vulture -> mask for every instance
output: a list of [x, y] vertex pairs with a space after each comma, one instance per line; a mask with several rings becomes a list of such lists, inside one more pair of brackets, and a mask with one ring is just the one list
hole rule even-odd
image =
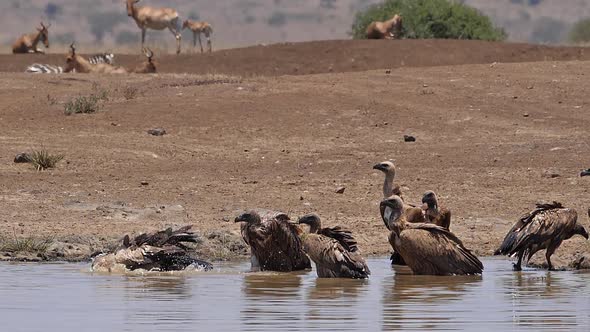
[[550, 258], [563, 241], [568, 239], [577, 234], [589, 239], [589, 235], [582, 225], [577, 223], [577, 214], [576, 210], [563, 207], [561, 203], [553, 201], [552, 203], [537, 203], [535, 209], [521, 217], [504, 238], [503, 242], [494, 254], [499, 255], [518, 256], [518, 260], [514, 266], [514, 271], [520, 271], [523, 258], [528, 262], [531, 257], [539, 250], [546, 249], [546, 258], [549, 270], [553, 269]]
[[318, 277], [323, 278], [343, 278], [364, 279], [369, 277], [370, 271], [357, 246], [357, 243], [350, 231], [338, 226], [330, 228], [321, 228], [321, 221], [319, 215], [311, 213], [304, 216], [298, 220], [299, 224], [305, 224], [310, 226], [310, 233], [303, 236], [303, 246], [305, 251], [315, 263]]
[[[393, 195], [399, 196], [403, 202], [403, 198], [400, 186], [394, 183], [395, 173], [396, 172], [395, 165], [390, 161], [384, 161], [373, 166], [373, 168], [382, 171], [385, 175], [383, 187], [383, 199], [387, 199]], [[408, 222], [425, 222], [423, 210], [410, 204], [404, 204], [404, 213]], [[388, 206], [382, 206], [380, 210], [381, 216], [384, 221], [387, 228], [390, 232], [392, 230], [389, 224], [388, 220], [390, 220], [391, 210]], [[394, 265], [405, 265], [405, 263], [399, 254], [394, 251], [391, 257], [391, 263]]]
[[426, 221], [433, 223], [450, 231], [451, 217], [451, 211], [448, 209], [439, 205], [436, 194], [432, 191], [428, 191], [423, 195], [422, 202], [424, 205]]
[[392, 209], [391, 221], [392, 229], [390, 236], [390, 242], [395, 251], [399, 253], [414, 274], [423, 275], [470, 275], [481, 274], [483, 270], [483, 265], [479, 259], [467, 249], [457, 237], [447, 229], [431, 223], [408, 223], [403, 212], [403, 202], [400, 197], [395, 195], [381, 202], [382, 209], [386, 206]]
[[99, 255], [94, 258], [92, 264], [92, 271], [101, 272], [122, 272], [131, 271], [139, 269], [150, 271], [177, 271], [184, 270], [190, 266], [198, 270], [208, 271], [212, 269], [212, 265], [207, 262], [191, 257], [191, 249], [183, 243], [197, 243], [197, 237], [194, 233], [190, 231], [191, 224], [174, 231], [170, 228], [150, 234], [143, 233], [131, 241], [130, 237], [126, 235], [123, 240], [123, 246], [115, 252]]
[[309, 269], [312, 267], [309, 259], [303, 249], [303, 245], [300, 236], [303, 233], [296, 223], [291, 222], [287, 214], [278, 212], [262, 210], [258, 211], [252, 210], [241, 214], [235, 218], [235, 222], [241, 222], [241, 233], [244, 240], [250, 247], [251, 251], [251, 271], [269, 271], [286, 272]]

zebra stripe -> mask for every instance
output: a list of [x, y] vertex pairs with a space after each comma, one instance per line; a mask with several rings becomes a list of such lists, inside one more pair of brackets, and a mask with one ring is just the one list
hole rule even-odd
[[114, 63], [114, 54], [110, 53], [104, 53], [100, 54], [97, 54], [89, 57], [88, 60], [90, 63], [94, 65], [102, 63], [107, 64], [113, 65]]
[[41, 64], [35, 63], [35, 64], [28, 66], [25, 72], [30, 73], [52, 73], [56, 74], [63, 73], [63, 68], [59, 66], [55, 66], [46, 64]]

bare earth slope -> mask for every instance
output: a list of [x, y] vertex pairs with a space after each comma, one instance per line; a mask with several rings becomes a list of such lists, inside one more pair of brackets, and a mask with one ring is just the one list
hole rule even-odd
[[[256, 207], [284, 210], [295, 216], [312, 211], [318, 212], [328, 225], [342, 224], [349, 227], [356, 233], [362, 250], [370, 255], [388, 253], [387, 235], [377, 213], [383, 176], [370, 168], [374, 163], [391, 158], [398, 164], [398, 178], [411, 202], [418, 202], [424, 190], [435, 190], [444, 204], [453, 210], [453, 230], [480, 255], [491, 254], [512, 224], [538, 200], [557, 200], [580, 211], [580, 223], [590, 226], [585, 212], [590, 204], [590, 177], [579, 178], [580, 169], [590, 167], [588, 131], [590, 118], [587, 94], [590, 62], [548, 62], [403, 68], [360, 72], [297, 76], [244, 78], [240, 83], [206, 84], [208, 77], [174, 74], [118, 76], [68, 75], [36, 75], [3, 73], [0, 77], [0, 237], [48, 236], [68, 243], [60, 253], [68, 258], [83, 257], [127, 233], [158, 229], [170, 225], [193, 224], [204, 236], [205, 258], [220, 258], [230, 251], [244, 253], [236, 224], [229, 223], [240, 209]], [[39, 173], [26, 164], [13, 164], [15, 153], [43, 147], [66, 156], [56, 169]], [[63, 103], [80, 94], [101, 93], [104, 89], [108, 99], [97, 114], [64, 116]], [[576, 255], [590, 252], [590, 244], [580, 237], [566, 242], [557, 252], [555, 263], [567, 265]], [[169, 132], [163, 137], [150, 136], [145, 131], [159, 125]], [[416, 135], [417, 142], [403, 143], [403, 134]], [[340, 185], [346, 188], [343, 194], [334, 193]]]
[[[590, 52], [584, 47], [553, 47], [536, 45], [457, 40], [404, 40], [396, 41], [374, 40], [335, 40], [327, 41], [276, 44], [218, 51], [211, 54], [156, 55], [160, 73], [225, 74], [248, 76], [265, 76], [294, 75], [335, 72], [350, 72], [409, 66], [413, 67], [501, 62], [584, 60], [590, 60]], [[66, 50], [61, 54], [37, 55], [0, 55], [0, 72], [23, 72], [27, 66], [35, 62], [64, 66]], [[117, 64], [132, 67], [145, 59], [139, 55], [116, 55]]]

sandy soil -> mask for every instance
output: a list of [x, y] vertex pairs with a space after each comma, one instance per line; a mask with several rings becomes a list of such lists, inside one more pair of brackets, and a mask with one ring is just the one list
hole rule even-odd
[[[452, 230], [479, 255], [490, 255], [517, 218], [540, 200], [556, 200], [579, 210], [581, 224], [590, 225], [585, 211], [590, 204], [590, 177], [578, 177], [581, 169], [590, 167], [588, 131], [590, 124], [587, 75], [590, 61], [556, 61], [489, 64], [508, 61], [541, 60], [536, 50], [530, 59], [518, 49], [540, 50], [562, 55], [565, 60], [584, 54], [582, 50], [544, 48], [535, 46], [493, 44], [494, 51], [473, 61], [471, 44], [447, 41], [397, 42], [396, 47], [414, 50], [407, 60], [434, 58], [429, 45], [443, 46], [462, 56], [448, 56], [447, 61], [486, 62], [474, 65], [430, 66], [425, 62], [395, 69], [395, 51], [388, 69], [372, 70], [368, 61], [356, 68], [344, 66], [350, 54], [331, 52], [327, 56], [321, 43], [300, 44], [306, 57], [284, 59], [266, 55], [253, 63], [251, 49], [241, 62], [235, 50], [204, 56], [210, 69], [219, 63], [219, 70], [191, 67], [198, 59], [168, 57], [170, 71], [225, 73], [243, 77], [220, 77], [230, 83], [220, 83], [209, 76], [169, 73], [123, 76], [1, 74], [0, 79], [0, 233], [5, 238], [49, 237], [61, 243], [53, 258], [82, 259], [127, 234], [155, 230], [170, 225], [192, 224], [203, 235], [202, 258], [217, 259], [246, 253], [239, 237], [239, 226], [230, 222], [241, 209], [257, 207], [283, 210], [294, 216], [313, 211], [322, 215], [325, 225], [346, 225], [354, 231], [365, 254], [386, 254], [390, 249], [378, 209], [383, 176], [371, 168], [374, 163], [391, 158], [398, 166], [398, 178], [410, 201], [418, 202], [423, 192], [432, 188], [453, 212]], [[15, 153], [43, 148], [66, 155], [55, 170], [37, 172], [28, 164], [13, 164]], [[64, 116], [64, 103], [74, 97], [93, 93], [107, 95], [97, 114]], [[340, 73], [275, 77], [267, 66], [298, 67], [313, 55], [318, 65], [307, 72], [325, 72], [322, 66], [333, 60]], [[590, 252], [590, 243], [579, 237], [565, 242], [554, 257], [557, 265], [567, 265], [574, 257]], [[395, 49], [387, 44], [359, 42], [354, 52], [370, 57]], [[2, 56], [0, 66], [7, 70], [23, 63], [22, 57]], [[146, 130], [162, 126], [169, 134], [159, 137], [146, 134]], [[417, 142], [404, 143], [403, 134], [415, 135]], [[346, 188], [343, 194], [334, 193], [341, 185]]]

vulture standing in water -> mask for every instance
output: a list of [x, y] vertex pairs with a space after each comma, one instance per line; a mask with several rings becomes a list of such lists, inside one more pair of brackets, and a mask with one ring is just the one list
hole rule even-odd
[[300, 236], [302, 233], [301, 229], [296, 224], [291, 222], [286, 214], [272, 211], [262, 211], [258, 212], [253, 210], [238, 216], [234, 222], [241, 222], [241, 233], [244, 240], [251, 248], [251, 255], [252, 271], [271, 271], [286, 272], [309, 269], [312, 267], [309, 259], [303, 249], [303, 245]]
[[130, 271], [141, 269], [149, 271], [179, 271], [191, 266], [199, 270], [203, 270], [207, 271], [212, 269], [212, 265], [207, 262], [196, 259], [190, 256], [190, 248], [183, 243], [197, 243], [197, 237], [194, 233], [190, 231], [191, 224], [174, 231], [171, 228], [150, 234], [140, 234], [132, 242], [127, 234], [123, 241], [123, 247], [114, 253], [100, 255], [94, 258], [92, 264], [92, 270], [97, 272]]
[[438, 203], [437, 195], [432, 191], [428, 191], [423, 195], [422, 202], [425, 206], [425, 217], [427, 221], [435, 224], [448, 230], [450, 230], [451, 218], [451, 211], [445, 207], [441, 207]]
[[563, 241], [568, 239], [577, 234], [589, 239], [587, 231], [577, 222], [577, 213], [575, 209], [565, 208], [559, 203], [554, 201], [553, 203], [537, 204], [536, 209], [524, 215], [512, 228], [505, 237], [503, 242], [500, 247], [495, 253], [495, 255], [507, 255], [509, 256], [518, 255], [518, 260], [514, 267], [514, 271], [520, 271], [523, 257], [525, 258], [526, 262], [539, 250], [546, 249], [546, 258], [549, 270], [553, 268], [550, 258]]
[[[395, 165], [390, 161], [385, 161], [373, 166], [373, 168], [382, 171], [385, 175], [383, 187], [383, 199], [386, 199], [394, 195], [399, 196], [403, 202], [403, 198], [400, 186], [394, 183], [394, 181], [396, 170]], [[404, 204], [404, 213], [408, 222], [425, 222], [423, 210], [421, 208], [408, 204]], [[388, 222], [390, 220], [391, 210], [388, 206], [382, 206], [380, 210], [381, 216], [385, 223], [385, 224], [389, 231], [392, 230]], [[401, 256], [394, 251], [390, 258], [393, 265], [406, 265]]]
[[319, 216], [315, 214], [307, 214], [299, 219], [299, 224], [306, 224], [310, 226], [310, 233], [303, 236], [303, 243], [305, 251], [315, 263], [318, 277], [323, 278], [344, 278], [363, 279], [369, 277], [370, 271], [357, 246], [357, 242], [353, 237], [350, 231], [342, 228], [338, 226], [330, 228], [321, 228], [321, 222]]
[[471, 253], [453, 233], [446, 229], [430, 223], [407, 223], [403, 210], [403, 202], [399, 197], [394, 196], [381, 202], [382, 209], [386, 206], [392, 209], [391, 224], [393, 229], [390, 236], [390, 243], [403, 258], [414, 274], [427, 275], [466, 275], [481, 274], [483, 270], [483, 265], [476, 256]]

